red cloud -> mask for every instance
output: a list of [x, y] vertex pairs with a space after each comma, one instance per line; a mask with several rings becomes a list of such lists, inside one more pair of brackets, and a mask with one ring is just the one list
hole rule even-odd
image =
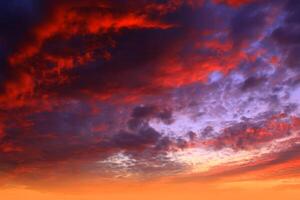
[[[223, 40], [215, 39], [213, 35], [220, 31], [217, 26], [208, 28], [191, 26], [189, 21], [180, 20], [196, 15], [194, 20], [202, 20], [196, 16], [198, 7], [203, 1], [188, 1], [174, 0], [167, 3], [146, 3], [142, 1], [135, 4], [124, 5], [119, 3], [90, 1], [83, 2], [75, 1], [71, 3], [66, 1], [58, 2], [49, 7], [48, 14], [39, 24], [32, 27], [30, 31], [31, 35], [28, 40], [20, 43], [19, 48], [8, 57], [13, 72], [19, 71], [20, 76], [8, 82], [6, 88], [15, 92], [9, 94], [5, 93], [0, 101], [8, 107], [36, 104], [36, 100], [41, 102], [45, 98], [75, 97], [98, 100], [106, 100], [115, 95], [122, 96], [125, 102], [136, 102], [142, 95], [156, 94], [164, 90], [197, 82], [204, 82], [212, 72], [217, 71], [226, 74], [249, 57], [241, 50], [235, 50], [230, 39]], [[183, 12], [182, 15], [186, 15], [182, 19], [170, 21], [165, 15], [177, 12]], [[191, 14], [181, 9], [182, 5], [189, 6]], [[130, 33], [137, 35], [121, 39], [124, 34]], [[200, 55], [199, 51], [209, 51], [210, 55]], [[187, 47], [191, 49], [188, 53], [184, 52]], [[230, 5], [238, 1], [229, 1]], [[92, 71], [90, 65], [94, 65]]]
[[218, 149], [226, 147], [231, 148], [236, 150], [245, 149], [251, 149], [256, 148], [261, 145], [272, 140], [289, 136], [291, 132], [297, 130], [297, 124], [298, 118], [291, 118], [287, 120], [285, 115], [277, 115], [264, 122], [259, 124], [253, 123], [242, 122], [229, 127], [225, 128], [221, 134], [215, 138], [204, 142], [206, 145], [211, 146]]
[[0, 105], [4, 108], [9, 108], [20, 107], [26, 104], [28, 100], [33, 95], [35, 84], [33, 78], [30, 74], [23, 72], [24, 73], [21, 72], [15, 79], [7, 81], [4, 85], [4, 92], [0, 97]]
[[[164, 23], [150, 18], [147, 13], [141, 14], [137, 12], [126, 11], [125, 13], [118, 13], [116, 14], [105, 11], [106, 9], [110, 9], [115, 5], [95, 5], [89, 2], [84, 3], [57, 4], [52, 11], [52, 16], [46, 21], [32, 30], [34, 39], [33, 41], [27, 41], [15, 54], [10, 57], [10, 63], [13, 65], [24, 62], [25, 60], [30, 58], [36, 54], [39, 53], [40, 49], [46, 40], [56, 35], [61, 35], [66, 38], [66, 39], [75, 35], [96, 34], [102, 34], [111, 31], [118, 31], [125, 28], [129, 29], [144, 28], [153, 28], [164, 29], [172, 27], [173, 25]], [[89, 8], [93, 7], [90, 12], [86, 12], [83, 10], [85, 7]]]
[[[11, 70], [14, 73], [20, 75], [6, 82], [5, 85], [5, 92], [0, 99], [0, 103], [8, 108], [22, 106], [29, 102], [28, 97], [32, 97], [33, 93], [37, 88], [40, 92], [34, 96], [42, 95], [43, 86], [59, 85], [71, 82], [75, 77], [69, 76], [67, 72], [78, 66], [81, 66], [100, 58], [107, 61], [111, 59], [113, 55], [106, 49], [115, 47], [115, 42], [110, 35], [118, 32], [123, 29], [160, 29], [162, 30], [171, 28], [175, 25], [163, 22], [158, 18], [154, 18], [150, 16], [152, 11], [147, 4], [141, 3], [139, 9], [136, 9], [138, 5], [130, 5], [118, 8], [120, 5], [108, 2], [102, 3], [91, 1], [85, 2], [75, 1], [71, 3], [62, 1], [49, 7], [49, 15], [39, 24], [31, 29], [31, 39], [22, 42], [17, 50], [8, 58]], [[48, 47], [47, 45], [53, 43], [52, 41], [58, 40], [57, 44], [71, 40], [77, 37], [88, 38], [81, 42], [84, 46], [80, 49], [73, 49], [73, 47], [68, 47], [68, 42], [61, 47], [57, 46], [52, 47], [52, 52], [45, 51]], [[116, 90], [115, 88], [107, 88], [103, 94], [94, 94], [100, 96], [110, 96], [111, 92], [106, 95], [107, 91]], [[160, 7], [169, 10], [170, 5], [166, 6]], [[176, 7], [181, 4], [174, 1]], [[83, 95], [86, 89], [83, 89]], [[103, 39], [97, 40], [102, 37]]]
[[234, 7], [243, 5], [254, 1], [255, 0], [213, 0], [214, 2], [219, 3], [223, 3], [227, 4], [231, 6], [235, 6]]

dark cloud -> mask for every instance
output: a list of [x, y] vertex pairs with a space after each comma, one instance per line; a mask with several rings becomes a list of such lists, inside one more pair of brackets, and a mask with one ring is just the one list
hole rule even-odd
[[201, 133], [201, 136], [204, 137], [208, 137], [212, 136], [214, 130], [213, 127], [209, 126], [205, 127]]
[[256, 40], [260, 37], [261, 34], [263, 34], [264, 28], [267, 24], [268, 10], [262, 2], [262, 4], [258, 3], [254, 4], [254, 3], [244, 7], [240, 10], [238, 12], [233, 18], [231, 22], [230, 30], [230, 34], [233, 41], [236, 47], [243, 47], [248, 46], [248, 45], [251, 41]]
[[147, 146], [151, 146], [155, 145], [161, 136], [161, 134], [157, 132], [157, 131], [150, 127], [146, 128], [144, 128], [140, 130], [136, 133], [132, 133], [123, 131], [115, 135], [110, 142], [116, 146], [118, 148], [131, 150], [132, 149], [137, 149], [137, 150], [146, 148]]
[[244, 82], [241, 87], [242, 90], [245, 91], [252, 89], [258, 86], [263, 84], [267, 80], [266, 77], [250, 77], [248, 78], [244, 81]]
[[1, 31], [0, 32], [0, 39], [1, 43], [10, 54], [18, 46], [20, 42], [22, 42], [28, 37], [30, 33], [30, 29], [35, 25], [41, 20], [40, 18], [42, 13], [41, 12], [43, 8], [43, 4], [39, 2], [34, 0], [30, 0], [25, 2], [21, 2], [13, 0], [14, 1], [2, 1], [0, 5], [1, 9], [0, 22]]
[[166, 124], [170, 124], [173, 122], [172, 111], [171, 109], [165, 108], [160, 108], [156, 106], [150, 105], [148, 106], [141, 106], [135, 107], [133, 111], [131, 117], [133, 118], [128, 121], [128, 127], [133, 130], [143, 125], [148, 124], [148, 121], [151, 119], [155, 119], [160, 120]]
[[[6, 60], [11, 66], [7, 69], [21, 69], [18, 76], [12, 82], [13, 86], [17, 82], [19, 91], [9, 98], [3, 97], [2, 104], [6, 107], [32, 106], [32, 101], [40, 100], [40, 97], [49, 95], [53, 98], [62, 98], [91, 99], [100, 100], [109, 98], [115, 95], [140, 97], [144, 95], [159, 94], [177, 86], [204, 80], [214, 70], [226, 71], [233, 67], [231, 55], [222, 56], [225, 61], [213, 58], [220, 53], [216, 51], [209, 52], [211, 58], [207, 60], [207, 52], [195, 47], [195, 43], [202, 42], [207, 36], [202, 32], [213, 31], [224, 28], [221, 18], [228, 18], [229, 14], [215, 11], [211, 4], [193, 4], [189, 1], [171, 1], [167, 3], [158, 2], [148, 3], [140, 0], [134, 4], [124, 4], [118, 1], [95, 1], [83, 2], [55, 1], [43, 3], [49, 9], [39, 18], [40, 22], [27, 27], [29, 31], [29, 36], [23, 39], [18, 37], [23, 42], [19, 42], [16, 50], [6, 56]], [[2, 85], [4, 92], [3, 96], [7, 96], [10, 86], [10, 82]], [[20, 96], [24, 97], [21, 102], [12, 102]], [[192, 79], [188, 79], [193, 74], [199, 74]], [[206, 65], [214, 66], [207, 70]], [[170, 68], [177, 68], [178, 73]], [[203, 63], [203, 67], [196, 64]], [[31, 86], [24, 89], [24, 85]], [[214, 62], [223, 62], [218, 65]]]
[[254, 122], [249, 121], [237, 123], [224, 129], [220, 135], [213, 138], [211, 142], [213, 147], [217, 149], [227, 148], [225, 147], [231, 148], [235, 150], [248, 149], [252, 149], [256, 148], [265, 143], [273, 140], [277, 138], [287, 137], [291, 134], [292, 128], [292, 122], [287, 122], [284, 118], [280, 117], [278, 118], [274, 116], [268, 120], [264, 121]]
[[17, 50], [17, 49], [21, 43], [30, 38], [31, 28], [40, 22], [42, 14], [41, 13], [44, 8], [42, 3], [34, 0], [24, 2], [14, 1], [1, 1], [0, 6], [0, 55], [0, 94], [3, 94], [5, 92], [5, 88], [4, 84], [8, 81], [12, 80], [19, 79], [19, 73], [17, 69], [12, 69], [8, 61], [8, 57]]
[[286, 2], [285, 6], [286, 16], [283, 22], [277, 29], [273, 31], [272, 35], [272, 39], [277, 43], [278, 43], [281, 48], [282, 52], [286, 57], [286, 64], [290, 67], [295, 69], [299, 68], [300, 61], [299, 60], [299, 46], [300, 42], [299, 38], [300, 34], [299, 24], [300, 20], [300, 9], [299, 5], [300, 5], [298, 1], [290, 0]]
[[[60, 165], [58, 170], [63, 170], [64, 166], [59, 164], [66, 161], [73, 164], [74, 169], [79, 169], [83, 166], [90, 165], [98, 160], [102, 161], [119, 153], [132, 157], [138, 162], [142, 162], [150, 161], [140, 168], [135, 170], [141, 172], [153, 173], [158, 169], [153, 165], [161, 164], [167, 174], [167, 166], [170, 166], [170, 171], [175, 163], [170, 161], [166, 158], [160, 156], [169, 151], [176, 151], [180, 149], [188, 148], [189, 141], [182, 139], [171, 138], [157, 131], [149, 125], [149, 120], [156, 119], [169, 122], [172, 118], [172, 111], [155, 106], [139, 106], [132, 109], [131, 114], [124, 119], [128, 125], [128, 128], [116, 122], [112, 125], [113, 129], [110, 128], [106, 119], [109, 114], [105, 112], [97, 117], [101, 119], [95, 121], [93, 113], [91, 113], [88, 105], [75, 103], [70, 105], [65, 105], [64, 110], [59, 110], [46, 112], [34, 113], [23, 118], [24, 121], [10, 124], [6, 130], [7, 134], [1, 138], [0, 145], [0, 161], [6, 164], [1, 167], [1, 173], [12, 173], [23, 167], [28, 168], [28, 172], [18, 172], [17, 175], [23, 177], [28, 173], [39, 178], [43, 178], [43, 174], [38, 175], [30, 171], [37, 166], [38, 171], [42, 171], [44, 167], [49, 166]], [[92, 128], [93, 123], [103, 123], [109, 127], [95, 131]], [[130, 123], [132, 119], [137, 120], [143, 120], [143, 124], [133, 128]], [[132, 170], [137, 167], [137, 163], [127, 169]], [[92, 173], [87, 168], [87, 170], [81, 173]], [[106, 176], [104, 172], [98, 175], [100, 176]], [[109, 119], [111, 120], [118, 121], [117, 119]], [[112, 113], [112, 108], [108, 110]], [[113, 167], [111, 172], [114, 173]], [[171, 114], [163, 114], [166, 112]]]

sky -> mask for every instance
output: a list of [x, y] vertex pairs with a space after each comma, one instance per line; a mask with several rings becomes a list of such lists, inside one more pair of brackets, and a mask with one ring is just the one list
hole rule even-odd
[[297, 200], [300, 194], [300, 8], [300, 1], [294, 0], [91, 0], [0, 0], [0, 196], [8, 200], [30, 199], [35, 200], [93, 200], [101, 198], [109, 200], [162, 199], [179, 200], [183, 199], [194, 200], [201, 198], [206, 200], [275, 199]]

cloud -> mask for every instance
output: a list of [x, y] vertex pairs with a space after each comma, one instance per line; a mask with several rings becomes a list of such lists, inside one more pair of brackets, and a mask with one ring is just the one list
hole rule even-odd
[[136, 134], [128, 132], [121, 132], [115, 135], [110, 142], [116, 146], [118, 148], [130, 150], [133, 149], [137, 149], [137, 150], [146, 148], [148, 146], [152, 146], [156, 144], [160, 137], [160, 133], [159, 133], [152, 128], [150, 127], [142, 129]]
[[[115, 41], [111, 37], [111, 33], [117, 33], [122, 29], [167, 29], [173, 26], [151, 17], [146, 8], [144, 12], [138, 12], [132, 4], [121, 8], [117, 3], [102, 1], [84, 2], [76, 1], [71, 4], [66, 1], [56, 2], [47, 1], [42, 4], [34, 2], [29, 2], [25, 5], [16, 8], [21, 10], [19, 14], [15, 15], [13, 11], [16, 6], [14, 3], [4, 3], [7, 8], [5, 12], [8, 12], [5, 16], [11, 24], [8, 28], [6, 23], [1, 27], [5, 31], [0, 38], [8, 44], [4, 45], [5, 56], [2, 70], [4, 74], [1, 80], [2, 95], [0, 102], [3, 106], [10, 108], [15, 104], [15, 107], [26, 106], [32, 102], [30, 93], [34, 90], [39, 90], [38, 98], [45, 93], [44, 89], [59, 84], [68, 83], [74, 78], [65, 72], [74, 68], [88, 63], [96, 59], [109, 60], [111, 56], [109, 50], [115, 45]], [[36, 8], [36, 12], [47, 7], [47, 11], [38, 14], [32, 13], [29, 16], [21, 17], [27, 13], [28, 6]], [[21, 96], [25, 98], [22, 102], [16, 100]], [[20, 24], [19, 18], [24, 21], [21, 27], [16, 24]], [[111, 7], [120, 8], [112, 11]], [[27, 87], [29, 80], [31, 87]], [[19, 85], [14, 89], [13, 85]], [[14, 91], [12, 95], [10, 91]]]
[[251, 4], [242, 8], [238, 12], [233, 18], [231, 22], [230, 29], [230, 36], [234, 42], [234, 46], [238, 48], [244, 47], [246, 46], [253, 41], [259, 40], [262, 34], [263, 36], [264, 29], [266, 26], [268, 22], [268, 18], [270, 15], [270, 9], [269, 11], [263, 3], [261, 4]]
[[214, 2], [219, 3], [223, 3], [231, 6], [235, 6], [234, 7], [243, 5], [247, 4], [251, 2], [253, 2], [253, 0], [214, 0]]
[[246, 79], [243, 84], [241, 88], [244, 91], [248, 90], [252, 88], [254, 88], [259, 85], [264, 83], [266, 80], [266, 78], [264, 77], [250, 77]]
[[[223, 25], [219, 19], [227, 17], [227, 13], [221, 16], [206, 4], [196, 4], [196, 2], [172, 1], [168, 3], [150, 3], [138, 2], [134, 5], [130, 4], [123, 6], [117, 2], [98, 1], [84, 2], [76, 1], [71, 4], [66, 1], [59, 2], [45, 2], [39, 6], [47, 8], [39, 22], [28, 26], [28, 36], [23, 39], [19, 37], [20, 41], [12, 51], [5, 58], [7, 71], [12, 73], [13, 77], [3, 83], [2, 106], [10, 108], [14, 107], [33, 106], [42, 102], [44, 98], [51, 96], [51, 100], [68, 98], [83, 99], [105, 100], [118, 95], [122, 96], [126, 99], [137, 99], [143, 96], [161, 93], [170, 89], [200, 81], [204, 83], [211, 72], [219, 71], [225, 74], [234, 68], [245, 57], [243, 52], [232, 52], [230, 46], [230, 42], [225, 42], [229, 49], [220, 56], [219, 49], [209, 46], [209, 50], [200, 46], [195, 47], [195, 43], [204, 44], [207, 36], [206, 32], [210, 31], [214, 34], [223, 29]], [[10, 88], [9, 84], [19, 84], [18, 89], [29, 84], [32, 86], [20, 90], [20, 92], [7, 99], [6, 97]], [[22, 102], [12, 103], [22, 95]], [[220, 43], [219, 38], [210, 43]]]
[[[68, 165], [72, 165], [74, 169], [78, 170], [85, 166], [93, 166], [79, 172], [85, 174], [93, 173], [93, 170], [104, 166], [98, 166], [97, 161], [104, 161], [120, 153], [130, 157], [138, 162], [145, 162], [142, 166], [138, 167], [138, 163], [126, 169], [131, 170], [135, 169], [141, 171], [135, 175], [139, 176], [145, 172], [151, 174], [158, 170], [154, 165], [162, 164], [162, 169], [168, 174], [168, 165], [171, 171], [176, 163], [171, 161], [163, 156], [167, 151], [177, 151], [184, 148], [188, 148], [188, 141], [169, 137], [151, 127], [148, 122], [153, 119], [164, 120], [167, 124], [171, 118], [171, 111], [160, 108], [154, 105], [138, 106], [133, 108], [129, 117], [124, 119], [128, 127], [121, 125], [120, 119], [108, 119], [113, 121], [113, 129], [101, 119], [100, 122], [108, 125], [103, 129], [94, 130], [91, 124], [95, 119], [88, 105], [78, 104], [65, 105], [64, 110], [53, 110], [46, 112], [34, 113], [30, 115], [25, 115], [23, 121], [12, 124], [7, 123], [5, 128], [5, 134], [1, 136], [0, 147], [0, 161], [5, 164], [1, 169], [2, 173], [14, 176], [20, 177], [19, 181], [27, 181], [27, 176], [35, 176], [39, 179], [43, 177], [47, 178], [47, 169], [52, 166], [57, 166], [55, 172], [59, 178], [60, 171], [67, 170]], [[144, 120], [140, 126], [132, 128], [129, 122], [133, 119], [139, 119]], [[107, 169], [110, 174], [117, 173], [112, 167], [111, 172]], [[101, 177], [106, 176], [105, 172], [97, 174]], [[107, 113], [103, 113], [102, 117], [107, 118]], [[153, 160], [147, 163], [148, 158]]]
[[262, 145], [278, 138], [282, 138], [287, 137], [292, 134], [293, 126], [293, 121], [287, 121], [284, 116], [274, 116], [264, 121], [254, 122], [249, 121], [247, 122], [243, 122], [237, 123], [225, 128], [219, 135], [210, 141], [208, 139], [208, 146], [212, 145], [211, 146], [217, 149], [227, 148], [231, 148], [235, 150], [249, 150], [257, 148]]
[[152, 105], [148, 106], [143, 106], [135, 107], [132, 113], [131, 117], [132, 117], [128, 122], [128, 127], [133, 130], [134, 130], [146, 124], [152, 119], [157, 119], [162, 121], [167, 124], [171, 124], [173, 120], [172, 117], [172, 110], [165, 108], [163, 109], [156, 106], [150, 106]]
[[285, 6], [286, 17], [284, 18], [283, 22], [278, 28], [274, 30], [271, 36], [272, 39], [278, 44], [286, 58], [285, 60], [287, 65], [292, 68], [297, 69], [300, 63], [298, 58], [297, 53], [299, 49], [299, 38], [300, 30], [298, 25], [299, 23], [300, 15], [300, 11], [299, 4], [297, 1], [289, 0], [290, 1], [286, 1]]

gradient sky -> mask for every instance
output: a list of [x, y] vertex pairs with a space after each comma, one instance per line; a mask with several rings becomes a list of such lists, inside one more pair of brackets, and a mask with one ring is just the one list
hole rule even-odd
[[300, 192], [300, 0], [94, 0], [0, 0], [0, 196], [8, 200], [30, 199], [35, 200], [92, 200], [101, 198], [106, 200], [165, 199], [209, 200], [272, 199], [299, 200]]

